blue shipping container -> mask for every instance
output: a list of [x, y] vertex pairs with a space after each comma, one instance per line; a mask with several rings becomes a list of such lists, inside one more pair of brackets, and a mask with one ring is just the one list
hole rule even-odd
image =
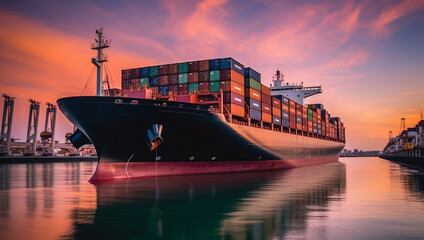
[[213, 59], [209, 61], [210, 65], [210, 69], [208, 70], [219, 70], [220, 68], [220, 59]]
[[261, 102], [254, 99], [248, 98], [246, 98], [246, 101], [247, 103], [251, 109], [255, 109], [260, 111], [262, 110], [261, 106]]
[[250, 118], [254, 120], [261, 121], [261, 111], [256, 110], [254, 109], [250, 109]]
[[245, 77], [249, 77], [259, 82], [261, 82], [261, 74], [256, 71], [253, 69], [249, 67], [248, 67], [244, 69], [244, 75]]
[[282, 122], [282, 126], [285, 127], [289, 127], [289, 120], [285, 119], [283, 119]]
[[220, 59], [220, 69], [232, 69], [237, 72], [243, 75], [244, 75], [244, 65], [241, 64], [232, 58], [223, 58], [225, 59]]
[[169, 91], [169, 87], [167, 86], [159, 86], [159, 94], [163, 96], [167, 96]]
[[281, 118], [274, 116], [273, 117], [273, 123], [277, 125], [281, 125]]
[[285, 111], [282, 111], [282, 118], [285, 119], [289, 120], [289, 113]]
[[286, 97], [280, 95], [281, 97], [281, 99], [280, 99], [282, 103], [283, 104], [284, 104], [288, 105], [289, 103], [289, 99]]
[[158, 86], [159, 84], [159, 77], [155, 76], [157, 77], [150, 77], [149, 80], [149, 86], [154, 87]]
[[141, 78], [149, 77], [149, 72], [150, 74], [149, 69], [149, 67], [142, 67], [144, 68], [140, 68]]
[[302, 125], [302, 118], [300, 117], [296, 117], [296, 121], [297, 123], [301, 123]]

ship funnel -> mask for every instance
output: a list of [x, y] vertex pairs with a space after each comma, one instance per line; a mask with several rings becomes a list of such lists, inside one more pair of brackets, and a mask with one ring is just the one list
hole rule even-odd
[[72, 143], [74, 147], [78, 149], [84, 145], [87, 144], [91, 144], [91, 142], [88, 138], [83, 132], [78, 129], [68, 138], [71, 143]]
[[163, 141], [161, 135], [163, 127], [161, 124], [153, 124], [151, 128], [147, 130], [147, 140], [148, 138], [147, 144], [149, 147], [150, 151], [152, 151], [158, 147]]

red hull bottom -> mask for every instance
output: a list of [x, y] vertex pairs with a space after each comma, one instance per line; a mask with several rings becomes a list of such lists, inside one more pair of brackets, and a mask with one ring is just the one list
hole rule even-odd
[[99, 163], [95, 172], [89, 182], [96, 182], [116, 180], [122, 180], [153, 177], [183, 175], [206, 174], [218, 173], [235, 172], [259, 171], [292, 168], [338, 161], [338, 156], [333, 157], [329, 157], [306, 159], [273, 160], [251, 161], [228, 161], [206, 162], [133, 162], [125, 163], [121, 162], [115, 163]]

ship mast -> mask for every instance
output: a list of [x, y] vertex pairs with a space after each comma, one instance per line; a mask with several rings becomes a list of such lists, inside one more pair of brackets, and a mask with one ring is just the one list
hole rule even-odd
[[92, 62], [97, 68], [97, 80], [96, 95], [98, 96], [102, 96], [103, 94], [103, 83], [102, 85], [103, 77], [103, 63], [108, 61], [107, 60], [107, 56], [103, 54], [103, 49], [110, 47], [110, 40], [105, 40], [103, 34], [103, 28], [100, 28], [96, 30], [97, 39], [95, 39], [95, 43], [91, 43], [91, 49], [96, 50], [97, 50], [97, 58], [92, 58]]

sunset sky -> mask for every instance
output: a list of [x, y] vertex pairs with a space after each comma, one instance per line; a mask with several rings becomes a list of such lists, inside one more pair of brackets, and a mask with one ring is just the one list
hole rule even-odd
[[[226, 57], [231, 56], [246, 66], [252, 67], [262, 74], [262, 83], [269, 85], [276, 68], [281, 69], [289, 82], [304, 82], [305, 86], [321, 85], [324, 93], [307, 99], [309, 103], [323, 103], [332, 116], [340, 116], [346, 127], [347, 149], [381, 150], [387, 142], [389, 129], [399, 134], [400, 118], [405, 117], [407, 126], [416, 125], [424, 105], [424, 1], [415, 0], [395, 1], [282, 1], [278, 0], [236, 1], [215, 0], [203, 1], [96, 1], [81, 0], [69, 1], [17, 1], [0, 1], [0, 91], [16, 98], [12, 136], [25, 141], [28, 117], [29, 97], [42, 102], [39, 125], [39, 133], [44, 127], [46, 102], [54, 103], [58, 98], [66, 96], [95, 94], [95, 71], [89, 81], [93, 66], [90, 62], [95, 53], [88, 44], [94, 42], [95, 30], [103, 26], [106, 38], [112, 40], [111, 48], [107, 50], [112, 87], [120, 87], [120, 69], [167, 63]], [[63, 141], [65, 133], [72, 131], [72, 126], [60, 112], [57, 123], [56, 139]], [[0, 108], [3, 112], [3, 102]]]

